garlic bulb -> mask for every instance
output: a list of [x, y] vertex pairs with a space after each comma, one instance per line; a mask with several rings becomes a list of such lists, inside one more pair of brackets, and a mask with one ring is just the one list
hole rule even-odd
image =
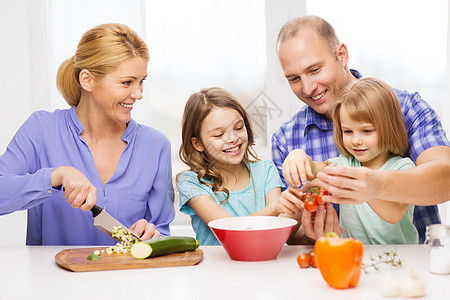
[[391, 273], [388, 273], [384, 278], [381, 283], [381, 292], [383, 297], [396, 297], [398, 294], [398, 285], [399, 287], [398, 281], [394, 279]]
[[411, 268], [410, 276], [402, 280], [398, 288], [399, 295], [406, 298], [419, 297], [423, 297], [425, 293], [425, 287], [423, 282], [417, 278], [413, 270]]

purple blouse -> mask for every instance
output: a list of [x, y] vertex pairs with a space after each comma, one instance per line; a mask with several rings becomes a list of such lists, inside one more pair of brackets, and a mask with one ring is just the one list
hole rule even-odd
[[53, 112], [39, 111], [32, 114], [19, 129], [8, 146], [6, 151], [0, 158], [0, 215], [6, 214], [19, 210], [28, 210], [27, 233], [27, 245], [112, 245], [117, 242], [93, 225], [93, 217], [91, 212], [72, 208], [63, 196], [62, 190], [51, 186], [51, 174], [54, 168], [61, 166], [71, 166], [81, 171], [97, 189], [97, 204], [127, 227], [144, 218], [149, 222], [155, 224], [157, 230], [163, 235], [170, 235], [169, 226], [174, 217], [170, 143], [166, 136], [153, 128], [139, 124], [131, 119], [122, 138], [127, 144], [113, 176], [106, 184], [102, 183], [89, 148], [81, 135], [84, 128], [79, 120], [74, 107], [67, 110], [57, 110]]

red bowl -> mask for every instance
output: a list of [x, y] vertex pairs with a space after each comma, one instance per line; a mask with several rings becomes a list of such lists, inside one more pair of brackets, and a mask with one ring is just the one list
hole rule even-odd
[[294, 219], [268, 216], [247, 216], [243, 217], [234, 217], [218, 219], [211, 221], [208, 225], [227, 252], [231, 259], [239, 261], [262, 261], [275, 259], [284, 245], [298, 222]]

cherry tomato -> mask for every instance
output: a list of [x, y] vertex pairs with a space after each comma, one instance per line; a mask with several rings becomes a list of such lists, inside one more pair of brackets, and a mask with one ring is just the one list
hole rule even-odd
[[312, 251], [308, 253], [310, 257], [310, 265], [315, 268], [317, 268], [315, 255], [314, 251]]
[[322, 199], [322, 196], [330, 194], [325, 190], [321, 188], [317, 187], [315, 187], [315, 192], [313, 193], [314, 197], [314, 201], [319, 205], [327, 203]]
[[305, 202], [306, 201], [311, 200], [312, 195], [311, 192], [305, 192], [304, 194], [303, 192], [302, 198], [301, 200]]
[[318, 207], [318, 204], [313, 200], [307, 200], [306, 202], [305, 200], [304, 206], [307, 211], [312, 212], [313, 212], [317, 211]]
[[302, 253], [297, 257], [297, 261], [298, 265], [302, 268], [309, 268], [310, 264], [310, 256], [306, 253]]
[[314, 198], [314, 201], [319, 205], [327, 203], [324, 201], [323, 202], [322, 195], [318, 194], [320, 195], [316, 195]]

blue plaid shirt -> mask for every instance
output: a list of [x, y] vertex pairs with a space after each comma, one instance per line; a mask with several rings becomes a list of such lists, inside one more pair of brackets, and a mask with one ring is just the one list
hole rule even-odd
[[[333, 122], [323, 115], [319, 114], [307, 105], [305, 105], [289, 120], [280, 127], [272, 136], [272, 158], [278, 170], [280, 176], [286, 187], [289, 186], [282, 176], [282, 164], [289, 153], [293, 150], [301, 148], [315, 161], [324, 161], [330, 158], [336, 157], [340, 154], [335, 144], [333, 133]], [[443, 145], [450, 146], [448, 139], [437, 114], [428, 103], [423, 100], [417, 92], [412, 94], [402, 91], [394, 89], [399, 99], [402, 109], [403, 116], [409, 139], [409, 157], [415, 162], [418, 156], [427, 149], [436, 146]], [[430, 206], [416, 206], [414, 212], [414, 222], [419, 234], [419, 242], [423, 244], [425, 237], [426, 226], [432, 224], [441, 223], [437, 205]], [[352, 74], [357, 78], [362, 78], [361, 74], [355, 70], [351, 70]], [[338, 212], [338, 206], [334, 205]]]

